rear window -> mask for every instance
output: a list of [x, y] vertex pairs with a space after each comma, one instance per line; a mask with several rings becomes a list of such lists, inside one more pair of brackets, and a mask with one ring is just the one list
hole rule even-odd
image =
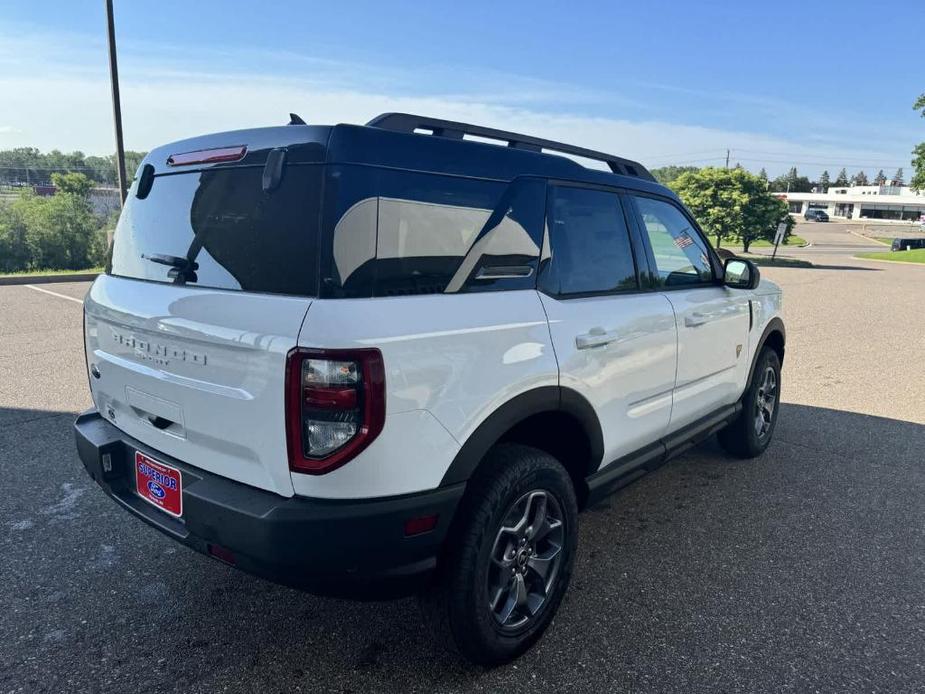
[[[143, 200], [136, 197], [133, 185], [116, 229], [108, 273], [114, 275], [159, 282], [186, 281], [187, 285], [235, 290], [315, 296], [317, 292], [317, 250], [322, 166], [306, 164], [287, 166], [280, 184], [273, 192], [264, 192], [262, 185], [263, 167], [231, 167], [156, 176], [148, 195]], [[188, 259], [197, 264], [194, 277], [189, 273], [179, 273], [169, 263], [182, 264], [182, 259]]]

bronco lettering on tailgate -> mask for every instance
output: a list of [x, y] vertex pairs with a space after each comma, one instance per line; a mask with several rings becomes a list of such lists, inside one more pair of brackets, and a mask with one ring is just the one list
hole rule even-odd
[[148, 360], [160, 365], [167, 365], [172, 360], [202, 365], [207, 364], [207, 358], [205, 354], [188, 350], [177, 346], [145, 340], [127, 333], [123, 334], [113, 329], [112, 334], [113, 340], [116, 344], [123, 345], [132, 349], [137, 357]]

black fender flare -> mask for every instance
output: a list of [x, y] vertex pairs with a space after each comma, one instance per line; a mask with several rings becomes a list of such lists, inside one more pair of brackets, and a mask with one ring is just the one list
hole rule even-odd
[[[748, 377], [746, 384], [751, 383], [752, 376], [759, 356], [770, 336], [774, 333], [780, 333], [782, 346], [786, 344], [786, 332], [783, 321], [780, 317], [776, 316], [770, 319], [763, 332], [753, 355], [749, 369]], [[781, 355], [781, 364], [783, 361], [783, 352]]]
[[465, 441], [441, 480], [440, 487], [468, 481], [487, 452], [512, 428], [532, 416], [548, 412], [563, 412], [575, 418], [587, 434], [591, 454], [586, 475], [592, 473], [598, 468], [603, 457], [603, 435], [601, 425], [593, 406], [579, 393], [571, 389], [558, 386], [542, 386], [522, 393], [512, 398], [499, 407], [486, 418]]

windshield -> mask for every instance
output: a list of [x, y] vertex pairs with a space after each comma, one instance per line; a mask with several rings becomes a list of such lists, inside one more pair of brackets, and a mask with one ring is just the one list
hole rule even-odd
[[[148, 195], [143, 200], [135, 196], [136, 184], [130, 192], [116, 230], [108, 272], [113, 275], [168, 283], [184, 282], [190, 285], [235, 290], [315, 296], [317, 289], [317, 245], [322, 167], [318, 165], [291, 165], [286, 168], [279, 187], [267, 193], [262, 188], [263, 167], [234, 167], [156, 176]], [[176, 272], [185, 259], [195, 264], [195, 272]], [[175, 262], [163, 262], [172, 256]]]

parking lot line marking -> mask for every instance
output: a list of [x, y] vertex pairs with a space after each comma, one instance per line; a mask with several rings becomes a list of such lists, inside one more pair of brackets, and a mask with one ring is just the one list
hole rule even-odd
[[63, 294], [47, 290], [30, 284], [23, 285], [34, 290], [40, 292], [64, 299], [78, 303], [83, 304], [83, 300]]

